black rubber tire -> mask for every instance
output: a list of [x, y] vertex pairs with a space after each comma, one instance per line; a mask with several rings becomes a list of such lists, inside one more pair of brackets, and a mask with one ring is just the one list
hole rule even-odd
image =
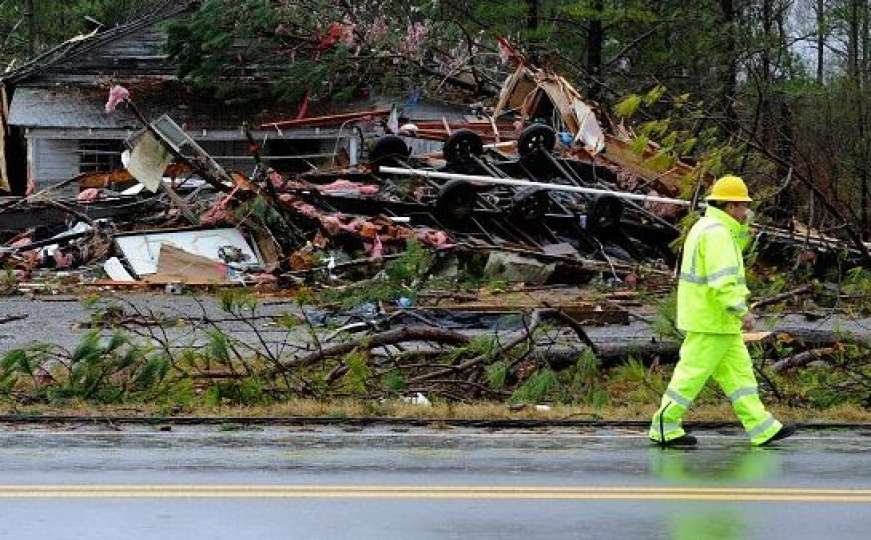
[[441, 219], [454, 223], [462, 222], [472, 216], [476, 205], [478, 201], [478, 191], [475, 186], [465, 181], [459, 180], [451, 180], [441, 186], [436, 204], [437, 216]]
[[625, 208], [622, 200], [613, 195], [599, 195], [591, 202], [587, 216], [587, 228], [594, 232], [604, 232], [619, 229]]
[[410, 149], [401, 137], [394, 135], [387, 135], [379, 138], [375, 141], [369, 153], [369, 161], [374, 164], [381, 165], [396, 164], [395, 159], [404, 159], [408, 157], [410, 153]]
[[532, 186], [523, 188], [516, 192], [512, 199], [510, 214], [512, 218], [527, 223], [539, 221], [543, 219], [550, 205], [550, 199], [546, 190]]
[[483, 143], [481, 137], [475, 132], [469, 129], [461, 129], [452, 133], [445, 142], [443, 146], [443, 156], [448, 163], [453, 163], [470, 160], [473, 157], [477, 157], [483, 155]]
[[518, 153], [522, 158], [538, 150], [549, 152], [553, 151], [556, 143], [556, 132], [550, 127], [543, 124], [532, 124], [523, 130], [517, 142]]

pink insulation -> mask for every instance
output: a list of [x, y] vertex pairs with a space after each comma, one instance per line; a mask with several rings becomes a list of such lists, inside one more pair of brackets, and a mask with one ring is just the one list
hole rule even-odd
[[114, 112], [118, 104], [129, 99], [130, 97], [130, 93], [124, 86], [116, 85], [110, 88], [108, 100], [105, 106], [105, 110], [108, 114]]

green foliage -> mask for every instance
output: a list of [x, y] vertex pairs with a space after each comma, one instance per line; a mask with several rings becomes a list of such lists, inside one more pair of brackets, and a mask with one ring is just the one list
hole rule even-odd
[[654, 105], [656, 103], [665, 95], [666, 91], [666, 87], [660, 84], [657, 84], [647, 93], [642, 98], [645, 105], [648, 106]]
[[646, 151], [648, 147], [650, 142], [650, 138], [646, 135], [639, 135], [633, 139], [631, 146], [633, 152], [638, 155], [642, 155]]
[[205, 350], [206, 358], [217, 362], [221, 364], [228, 365], [232, 364], [231, 353], [231, 347], [229, 337], [221, 331], [215, 330], [211, 330], [207, 332], [208, 341]]
[[636, 94], [631, 94], [613, 106], [613, 110], [616, 115], [622, 118], [628, 118], [634, 115], [642, 103], [642, 97]]
[[653, 120], [641, 123], [636, 130], [641, 134], [648, 137], [648, 139], [656, 139], [661, 137], [668, 132], [670, 124], [670, 120], [668, 118], [660, 120]]
[[539, 403], [544, 400], [550, 392], [558, 387], [559, 381], [556, 374], [552, 369], [546, 368], [541, 368], [534, 373], [531, 377], [515, 390], [511, 397], [511, 402], [534, 403]]
[[654, 403], [658, 400], [665, 389], [666, 383], [662, 373], [657, 370], [648, 370], [640, 360], [630, 356], [625, 362], [612, 369], [609, 379], [609, 387], [616, 390], [615, 397], [626, 403]]
[[495, 390], [502, 390], [506, 384], [508, 373], [508, 366], [506, 362], [502, 361], [498, 361], [491, 364], [487, 365], [485, 370], [488, 383], [490, 387]]
[[590, 350], [585, 350], [578, 358], [574, 365], [558, 374], [560, 385], [557, 394], [557, 401], [566, 404], [584, 404], [597, 408], [604, 407], [610, 403], [610, 398], [604, 385], [607, 374], [601, 368], [600, 361]]
[[225, 405], [260, 405], [267, 404], [272, 401], [266, 398], [263, 388], [263, 381], [253, 377], [247, 377], [238, 380], [216, 381], [209, 387], [203, 395], [202, 400], [205, 405], [214, 407]]
[[84, 335], [77, 346], [65, 360], [56, 361], [57, 348], [46, 345], [39, 345], [8, 351], [0, 362], [0, 390], [8, 394], [17, 389], [24, 388], [33, 393], [36, 398], [49, 402], [62, 402], [72, 399], [79, 399], [101, 403], [115, 403], [149, 390], [163, 382], [169, 370], [169, 361], [165, 356], [139, 344], [132, 343], [126, 335], [116, 332], [104, 338], [95, 330]]
[[432, 263], [432, 255], [430, 251], [426, 249], [417, 241], [411, 241], [406, 244], [406, 249], [402, 256], [388, 263], [386, 267], [386, 273], [390, 280], [398, 282], [411, 282], [422, 276]]
[[339, 291], [326, 289], [315, 301], [329, 303], [338, 302], [348, 308], [362, 303], [383, 301], [392, 302], [401, 297], [406, 297], [414, 300], [427, 277], [434, 261], [432, 253], [416, 241], [408, 241], [406, 251], [399, 257], [387, 263], [382, 274], [373, 279]]
[[344, 362], [349, 369], [343, 378], [345, 385], [351, 392], [364, 393], [367, 389], [369, 380], [372, 374], [368, 363], [369, 359], [368, 353], [355, 350], [344, 357]]
[[602, 10], [598, 10], [591, 6], [590, 2], [585, 0], [579, 1], [575, 0], [562, 7], [560, 11], [565, 15], [584, 21], [598, 20], [604, 23], [622, 24], [637, 23], [649, 23], [654, 21], [658, 18], [655, 12], [642, 6], [640, 3], [632, 2], [611, 6], [605, 3]]
[[383, 379], [384, 388], [397, 392], [407, 389], [407, 384], [405, 378], [401, 371], [396, 369], [388, 372]]
[[649, 158], [645, 159], [644, 162], [645, 166], [656, 172], [664, 172], [673, 167], [677, 160], [677, 156], [676, 156], [666, 149], [662, 149]]
[[851, 296], [852, 304], [857, 312], [864, 316], [871, 314], [871, 271], [861, 267], [857, 267], [849, 270], [846, 274], [846, 278], [843, 283], [843, 290], [847, 295]]
[[670, 339], [676, 341], [683, 341], [683, 335], [677, 327], [677, 291], [673, 291], [664, 297], [658, 299], [655, 303], [655, 311], [652, 324], [655, 333], [662, 339]]
[[701, 217], [701, 213], [696, 210], [692, 210], [679, 220], [678, 227], [680, 233], [677, 239], [671, 242], [670, 247], [675, 254], [681, 253], [683, 246], [692, 227]]
[[257, 301], [255, 297], [243, 289], [231, 288], [221, 288], [218, 292], [218, 304], [223, 311], [227, 313], [240, 313], [244, 311], [250, 311], [255, 309], [257, 305]]

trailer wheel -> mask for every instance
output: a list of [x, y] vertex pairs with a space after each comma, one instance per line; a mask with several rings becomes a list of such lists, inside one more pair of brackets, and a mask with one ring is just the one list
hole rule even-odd
[[594, 232], [601, 232], [613, 230], [619, 228], [624, 209], [624, 204], [618, 197], [611, 195], [600, 195], [592, 201], [589, 208], [587, 221], [589, 229]]
[[527, 223], [537, 221], [543, 219], [550, 205], [550, 201], [547, 190], [535, 187], [527, 187], [521, 189], [513, 196], [511, 206], [511, 214], [513, 218]]
[[550, 127], [543, 124], [533, 124], [524, 129], [519, 138], [517, 144], [518, 152], [522, 158], [537, 150], [541, 150], [546, 152], [550, 152], [554, 149], [556, 141], [556, 132]]
[[483, 152], [483, 143], [479, 134], [469, 129], [461, 129], [452, 133], [443, 145], [443, 155], [448, 163], [454, 163], [462, 161], [466, 161], [473, 157], [481, 156]]
[[402, 138], [395, 135], [387, 135], [377, 139], [374, 143], [369, 153], [369, 157], [370, 163], [381, 165], [395, 164], [395, 160], [407, 158], [410, 154], [410, 150]]
[[478, 200], [478, 196], [477, 189], [469, 183], [461, 180], [451, 180], [443, 185], [440, 189], [436, 204], [437, 217], [452, 222], [461, 222], [472, 216], [473, 212]]

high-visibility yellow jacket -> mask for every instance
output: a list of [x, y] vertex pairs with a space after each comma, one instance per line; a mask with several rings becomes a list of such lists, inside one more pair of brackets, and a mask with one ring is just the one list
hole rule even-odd
[[737, 221], [722, 210], [709, 205], [705, 215], [691, 229], [684, 245], [678, 287], [677, 312], [677, 326], [681, 331], [726, 334], [741, 333], [741, 318], [748, 313], [747, 300], [749, 293], [746, 283], [744, 264], [742, 252], [749, 242], [749, 226]]

